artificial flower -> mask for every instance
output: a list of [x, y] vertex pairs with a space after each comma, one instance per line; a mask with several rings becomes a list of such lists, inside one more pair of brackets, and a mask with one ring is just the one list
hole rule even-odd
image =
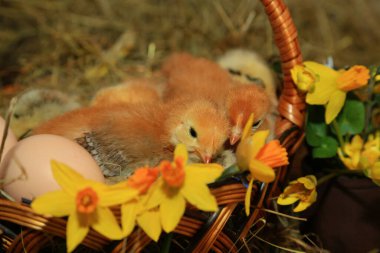
[[109, 208], [111, 206], [117, 205], [135, 198], [138, 192], [134, 188], [114, 189], [102, 183], [88, 180], [66, 165], [55, 161], [51, 161], [53, 176], [62, 189], [57, 191], [47, 193], [38, 197], [32, 202], [31, 206], [35, 212], [45, 215], [51, 215], [57, 217], [69, 216], [66, 229], [67, 239], [67, 252], [73, 251], [80, 242], [84, 239], [88, 232], [90, 227], [110, 239], [122, 239], [122, 232], [113, 214]]
[[254, 180], [258, 180], [265, 183], [272, 182], [275, 178], [275, 173], [273, 169], [275, 167], [283, 166], [288, 164], [288, 158], [286, 149], [281, 146], [278, 140], [273, 140], [268, 143], [265, 143], [270, 131], [258, 131], [251, 135], [249, 133], [254, 120], [253, 114], [251, 114], [243, 131], [242, 137], [236, 151], [237, 163], [238, 167], [242, 170], [250, 170], [251, 177], [245, 199], [245, 206], [246, 214], [249, 215], [249, 206], [251, 194], [251, 188]]
[[161, 176], [152, 187], [152, 191], [145, 206], [146, 209], [151, 210], [158, 206], [159, 216], [163, 230], [169, 233], [175, 229], [185, 211], [186, 202], [188, 202], [196, 207], [200, 210], [207, 211], [217, 211], [218, 207], [215, 197], [211, 193], [207, 185], [212, 182], [221, 175], [223, 171], [223, 167], [218, 164], [187, 164], [188, 156], [186, 148], [183, 144], [178, 144], [174, 152], [174, 162], [164, 161], [159, 164]]
[[310, 206], [311, 204], [315, 202], [317, 198], [317, 194], [316, 190], [317, 182], [316, 177], [312, 175], [309, 175], [304, 177], [299, 178], [296, 180], [289, 183], [289, 186], [286, 187], [284, 191], [277, 200], [277, 203], [281, 205], [289, 205], [294, 203], [300, 201], [297, 206], [292, 210], [295, 212], [299, 212], [304, 210]]
[[345, 143], [343, 147], [338, 149], [338, 155], [340, 159], [346, 167], [350, 170], [372, 170], [376, 165], [379, 161], [380, 157], [380, 130], [374, 135], [372, 134], [368, 136], [368, 139], [365, 145], [363, 139], [359, 135], [355, 135], [352, 139], [350, 143]]
[[[326, 105], [325, 121], [329, 125], [336, 117], [343, 107], [346, 97], [346, 92], [365, 86], [370, 78], [369, 69], [363, 66], [356, 65], [345, 71], [343, 70], [337, 71], [326, 66], [315, 62], [304, 62], [302, 67], [296, 66], [291, 71], [293, 80], [298, 87], [302, 90], [307, 90], [306, 103], [314, 105]], [[305, 88], [305, 79], [309, 82], [306, 86], [311, 88]]]

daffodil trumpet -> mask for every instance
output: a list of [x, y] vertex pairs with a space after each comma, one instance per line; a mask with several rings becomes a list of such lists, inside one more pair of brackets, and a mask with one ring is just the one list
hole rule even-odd
[[269, 134], [269, 131], [258, 131], [250, 135], [250, 128], [254, 120], [254, 116], [252, 113], [244, 128], [241, 140], [237, 148], [236, 154], [237, 158], [237, 164], [241, 170], [247, 170], [250, 172], [251, 176], [245, 199], [245, 210], [248, 217], [250, 210], [250, 203], [253, 181], [257, 180], [261, 182], [268, 183], [274, 181], [275, 177], [275, 172], [273, 168], [288, 165], [288, 157], [286, 149], [281, 146], [278, 140], [273, 140], [267, 143], [266, 140]]

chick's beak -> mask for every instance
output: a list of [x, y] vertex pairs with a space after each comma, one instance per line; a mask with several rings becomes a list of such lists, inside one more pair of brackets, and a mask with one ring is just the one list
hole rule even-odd
[[243, 129], [242, 128], [243, 115], [241, 114], [239, 114], [236, 121], [235, 125], [232, 126], [230, 136], [230, 145], [234, 145], [235, 144], [240, 140], [242, 133]]
[[204, 156], [202, 157], [203, 161], [203, 162], [207, 164], [211, 162], [212, 158], [211, 156]]
[[239, 134], [231, 134], [230, 139], [230, 145], [234, 145], [235, 144], [240, 140], [241, 135]]

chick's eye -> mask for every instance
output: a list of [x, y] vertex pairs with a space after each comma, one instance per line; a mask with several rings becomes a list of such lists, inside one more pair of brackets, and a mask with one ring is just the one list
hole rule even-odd
[[190, 128], [189, 132], [192, 137], [195, 138], [197, 137], [197, 133], [193, 127], [190, 127]]
[[263, 120], [259, 120], [255, 122], [254, 122], [252, 126], [252, 129], [256, 129], [261, 125], [262, 121]]

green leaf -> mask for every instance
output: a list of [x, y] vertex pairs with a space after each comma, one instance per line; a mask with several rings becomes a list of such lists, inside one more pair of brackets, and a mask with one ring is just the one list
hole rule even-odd
[[328, 136], [321, 138], [321, 145], [317, 147], [313, 148], [312, 152], [313, 158], [327, 158], [334, 157], [336, 154], [338, 146], [338, 142], [333, 138], [329, 136]]
[[321, 143], [322, 138], [327, 136], [327, 125], [325, 124], [324, 117], [324, 108], [321, 106], [309, 106], [308, 109], [307, 117], [306, 130], [306, 140], [308, 144], [314, 147], [317, 147], [323, 144]]
[[363, 131], [365, 123], [365, 107], [363, 103], [357, 100], [346, 100], [345, 104], [342, 111], [341, 112], [337, 117], [337, 121], [340, 131], [342, 135], [350, 134], [352, 135], [360, 133]]
[[229, 167], [224, 170], [222, 174], [216, 181], [220, 181], [230, 177], [240, 172], [241, 172], [238, 167], [237, 165], [233, 165]]

